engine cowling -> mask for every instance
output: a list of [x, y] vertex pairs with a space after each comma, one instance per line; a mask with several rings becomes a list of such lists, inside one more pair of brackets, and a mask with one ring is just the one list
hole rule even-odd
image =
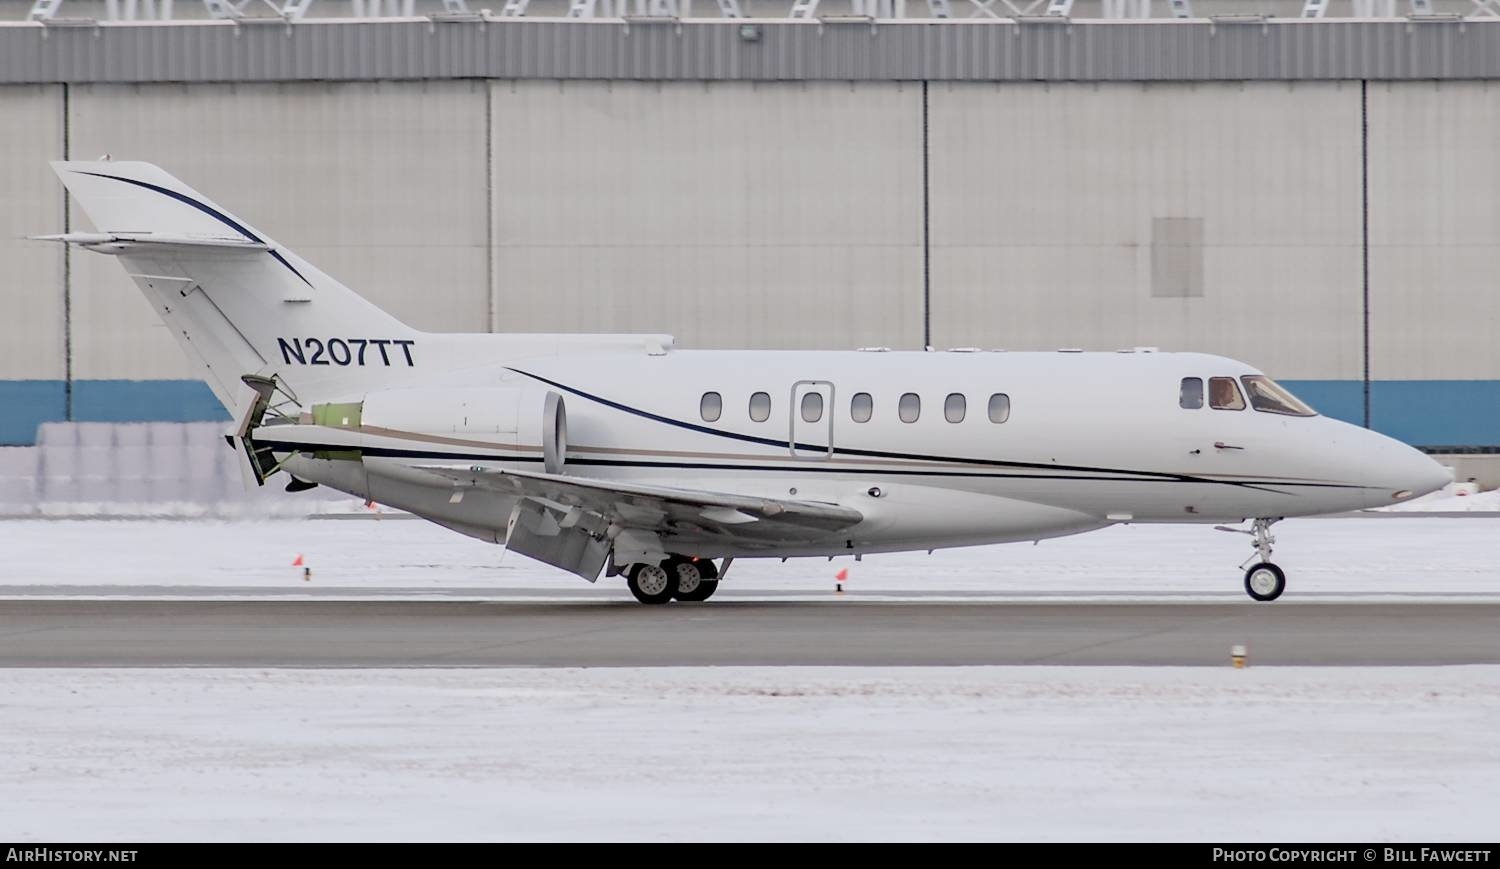
[[567, 460], [567, 424], [564, 397], [554, 391], [529, 387], [482, 387], [472, 388], [402, 389], [369, 393], [359, 407], [359, 423], [365, 430], [380, 429], [487, 443], [516, 448], [522, 456], [535, 456], [539, 450], [547, 473], [561, 473]]

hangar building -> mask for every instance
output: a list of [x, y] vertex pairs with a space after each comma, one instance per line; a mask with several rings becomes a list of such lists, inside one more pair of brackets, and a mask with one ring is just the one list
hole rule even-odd
[[0, 0], [0, 323], [0, 444], [29, 444], [42, 421], [205, 420], [225, 416], [113, 259], [23, 239], [26, 235], [88, 228], [45, 162], [100, 157], [152, 160], [413, 325], [430, 330], [670, 331], [682, 346], [779, 348], [1190, 349], [1236, 356], [1287, 382], [1317, 408], [1442, 453], [1500, 448], [1500, 0], [1407, 1], [1101, 0], [801, 0], [750, 5], [743, 0], [513, 0], [482, 10], [475, 1], [287, 0]]

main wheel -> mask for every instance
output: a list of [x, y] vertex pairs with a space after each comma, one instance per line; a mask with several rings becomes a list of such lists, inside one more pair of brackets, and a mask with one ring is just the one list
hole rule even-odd
[[706, 560], [674, 560], [668, 564], [675, 572], [678, 583], [676, 599], [683, 602], [700, 602], [708, 599], [717, 589], [717, 572], [711, 562]]
[[711, 597], [717, 589], [718, 585], [718, 581], [713, 579], [704, 579], [700, 581], [697, 589], [691, 598], [685, 598], [679, 595], [678, 600], [689, 600], [699, 602], [704, 601]]
[[1250, 567], [1245, 573], [1245, 587], [1248, 594], [1257, 601], [1274, 601], [1285, 591], [1286, 582], [1284, 572], [1275, 564], [1268, 562], [1260, 562]]
[[661, 565], [649, 564], [633, 564], [627, 572], [627, 583], [630, 590], [639, 602], [650, 605], [667, 604], [677, 591], [676, 574]]

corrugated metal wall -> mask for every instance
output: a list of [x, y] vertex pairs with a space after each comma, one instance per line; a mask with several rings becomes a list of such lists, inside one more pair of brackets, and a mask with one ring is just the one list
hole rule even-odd
[[[1283, 376], [1310, 379], [1359, 378], [1362, 364], [1361, 295], [1360, 92], [1359, 83], [1062, 84], [942, 84], [930, 88], [934, 339], [938, 345], [1036, 349], [1150, 346], [1194, 348], [1262, 362]], [[1202, 296], [1166, 296], [1153, 287], [1152, 222], [1161, 219], [1201, 220]]]
[[[112, 260], [78, 251], [71, 258], [71, 331], [64, 328], [63, 255], [17, 235], [62, 230], [61, 191], [44, 160], [71, 155], [151, 159], [400, 317], [433, 330], [672, 330], [686, 347], [918, 347], [924, 342], [924, 264], [930, 266], [932, 344], [1021, 348], [1156, 346], [1226, 353], [1298, 382], [1320, 408], [1357, 421], [1363, 413], [1362, 151], [1369, 145], [1371, 404], [1376, 425], [1421, 444], [1500, 444], [1500, 358], [1494, 273], [1500, 264], [1499, 84], [1478, 82], [1086, 83], [930, 83], [914, 82], [739, 82], [435, 81], [209, 85], [45, 85], [0, 87], [0, 253], [5, 265], [0, 301], [0, 441], [27, 440], [41, 418], [111, 419], [191, 419], [221, 413], [184, 363], [177, 348]], [[924, 257], [924, 197], [932, 242]], [[68, 382], [63, 342], [74, 346]]]
[[60, 155], [63, 130], [62, 86], [0, 86], [0, 444], [31, 438], [38, 424], [66, 412], [64, 336], [63, 251], [55, 244], [25, 240], [25, 236], [62, 230], [62, 195], [45, 162]]
[[493, 85], [495, 286], [501, 328], [527, 331], [668, 331], [694, 346], [827, 347], [921, 344], [921, 85], [801, 83], [767, 84], [517, 82]]
[[1373, 369], [1376, 378], [1437, 379], [1500, 378], [1500, 343], [1495, 336], [1500, 320], [1500, 81], [1400, 86], [1373, 84], [1370, 88], [1370, 170]]
[[[444, 331], [485, 331], [488, 327], [485, 84], [476, 82], [429, 83], [229, 85], [73, 85], [70, 96], [71, 154], [85, 160], [107, 153], [118, 159], [146, 159], [160, 164], [230, 212], [294, 249], [329, 273], [416, 327]], [[74, 253], [74, 375], [80, 379], [195, 377], [177, 346], [112, 257]], [[46, 183], [55, 196], [56, 180]]]
[[742, 38], [740, 21], [496, 19], [459, 22], [312, 20], [287, 25], [277, 20], [50, 26], [0, 22], [0, 83], [440, 79], [462, 77], [504, 79], [941, 81], [1141, 81], [1500, 78], [1500, 19], [1384, 20], [1219, 20], [1073, 21], [1032, 17], [1024, 20], [956, 19], [943, 21], [777, 20], [755, 22], [756, 38]]
[[0, 344], [0, 368], [7, 378], [58, 379], [64, 376], [62, 272], [63, 258], [59, 245], [25, 240], [25, 236], [61, 230], [63, 201], [58, 184], [47, 169], [46, 161], [57, 158], [61, 151], [62, 117], [61, 88], [56, 86], [0, 87], [0, 177], [0, 257], [4, 299], [0, 309], [0, 322], [7, 324]]

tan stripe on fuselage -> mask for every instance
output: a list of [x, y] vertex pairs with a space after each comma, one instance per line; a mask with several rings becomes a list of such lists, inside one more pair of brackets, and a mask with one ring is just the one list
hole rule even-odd
[[[570, 445], [567, 451], [598, 456], [620, 456], [661, 459], [693, 459], [724, 462], [782, 463], [793, 457], [789, 455], [767, 455], [714, 452], [615, 448]], [[540, 446], [518, 445], [397, 430], [374, 426], [359, 426], [360, 432], [409, 442], [482, 449], [533, 455], [543, 452]], [[833, 459], [820, 459], [822, 463], [850, 467], [868, 467], [902, 469], [946, 469], [958, 471], [1004, 470], [1006, 465], [998, 461], [991, 465], [918, 459], [840, 457], [836, 454]], [[1251, 479], [1288, 482], [1337, 484], [1341, 481], [1315, 478], [1267, 477], [1260, 475], [1217, 473], [1209, 477], [1183, 472], [1132, 471], [1100, 469], [1093, 473], [1120, 475], [1121, 479], [1140, 479], [1158, 476], [1185, 476], [1203, 479]], [[1027, 475], [1046, 479], [1048, 468], [1024, 468], [1038, 473]], [[818, 461], [816, 456], [798, 456], [798, 461]], [[1071, 469], [1059, 468], [1058, 473]]]

